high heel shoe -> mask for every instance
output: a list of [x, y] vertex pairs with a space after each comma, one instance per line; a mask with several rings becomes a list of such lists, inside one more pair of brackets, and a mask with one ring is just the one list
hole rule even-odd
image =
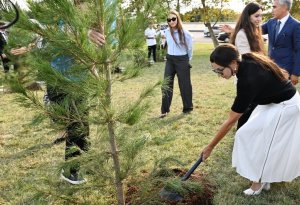
[[250, 188], [246, 190], [243, 191], [245, 195], [259, 195], [263, 189], [265, 190], [269, 190], [270, 188], [270, 183], [262, 183], [261, 187], [257, 190], [255, 191]]

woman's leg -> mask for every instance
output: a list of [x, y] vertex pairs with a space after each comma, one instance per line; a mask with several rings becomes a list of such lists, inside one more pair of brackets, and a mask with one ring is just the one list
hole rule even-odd
[[170, 108], [172, 100], [173, 94], [173, 89], [175, 73], [176, 73], [175, 70], [172, 57], [168, 56], [167, 59], [165, 67], [164, 79], [167, 80], [167, 87], [163, 87], [162, 90], [162, 100], [161, 113], [164, 114], [170, 112]]
[[192, 95], [192, 87], [190, 75], [190, 70], [188, 58], [187, 56], [180, 56], [176, 61], [175, 65], [175, 69], [177, 74], [179, 87], [180, 89], [183, 105], [183, 112], [186, 113], [187, 113], [193, 110]]

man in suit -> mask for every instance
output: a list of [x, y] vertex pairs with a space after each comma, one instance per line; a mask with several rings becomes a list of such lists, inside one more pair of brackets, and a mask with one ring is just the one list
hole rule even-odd
[[264, 34], [268, 34], [269, 44], [268, 50], [270, 58], [274, 60], [278, 65], [286, 70], [290, 74], [290, 79], [295, 86], [298, 82], [298, 78], [300, 75], [300, 22], [292, 17], [289, 12], [292, 6], [292, 0], [274, 0], [273, 5], [272, 14], [274, 18], [271, 19], [262, 25], [262, 30]]

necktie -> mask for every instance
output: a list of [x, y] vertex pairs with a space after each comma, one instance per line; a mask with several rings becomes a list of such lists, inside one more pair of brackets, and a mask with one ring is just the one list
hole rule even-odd
[[277, 21], [275, 29], [275, 41], [277, 39], [279, 32], [281, 21]]

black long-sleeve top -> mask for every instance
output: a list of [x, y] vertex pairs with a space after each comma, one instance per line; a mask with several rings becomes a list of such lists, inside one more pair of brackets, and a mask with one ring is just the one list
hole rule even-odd
[[239, 65], [238, 71], [236, 75], [238, 79], [237, 86], [237, 95], [231, 108], [235, 112], [240, 113], [244, 113], [249, 105], [252, 103], [262, 105], [273, 103], [279, 103], [288, 100], [292, 98], [296, 92], [296, 89], [289, 80], [280, 81], [271, 71], [264, 68], [253, 60], [243, 56], [242, 62]]

